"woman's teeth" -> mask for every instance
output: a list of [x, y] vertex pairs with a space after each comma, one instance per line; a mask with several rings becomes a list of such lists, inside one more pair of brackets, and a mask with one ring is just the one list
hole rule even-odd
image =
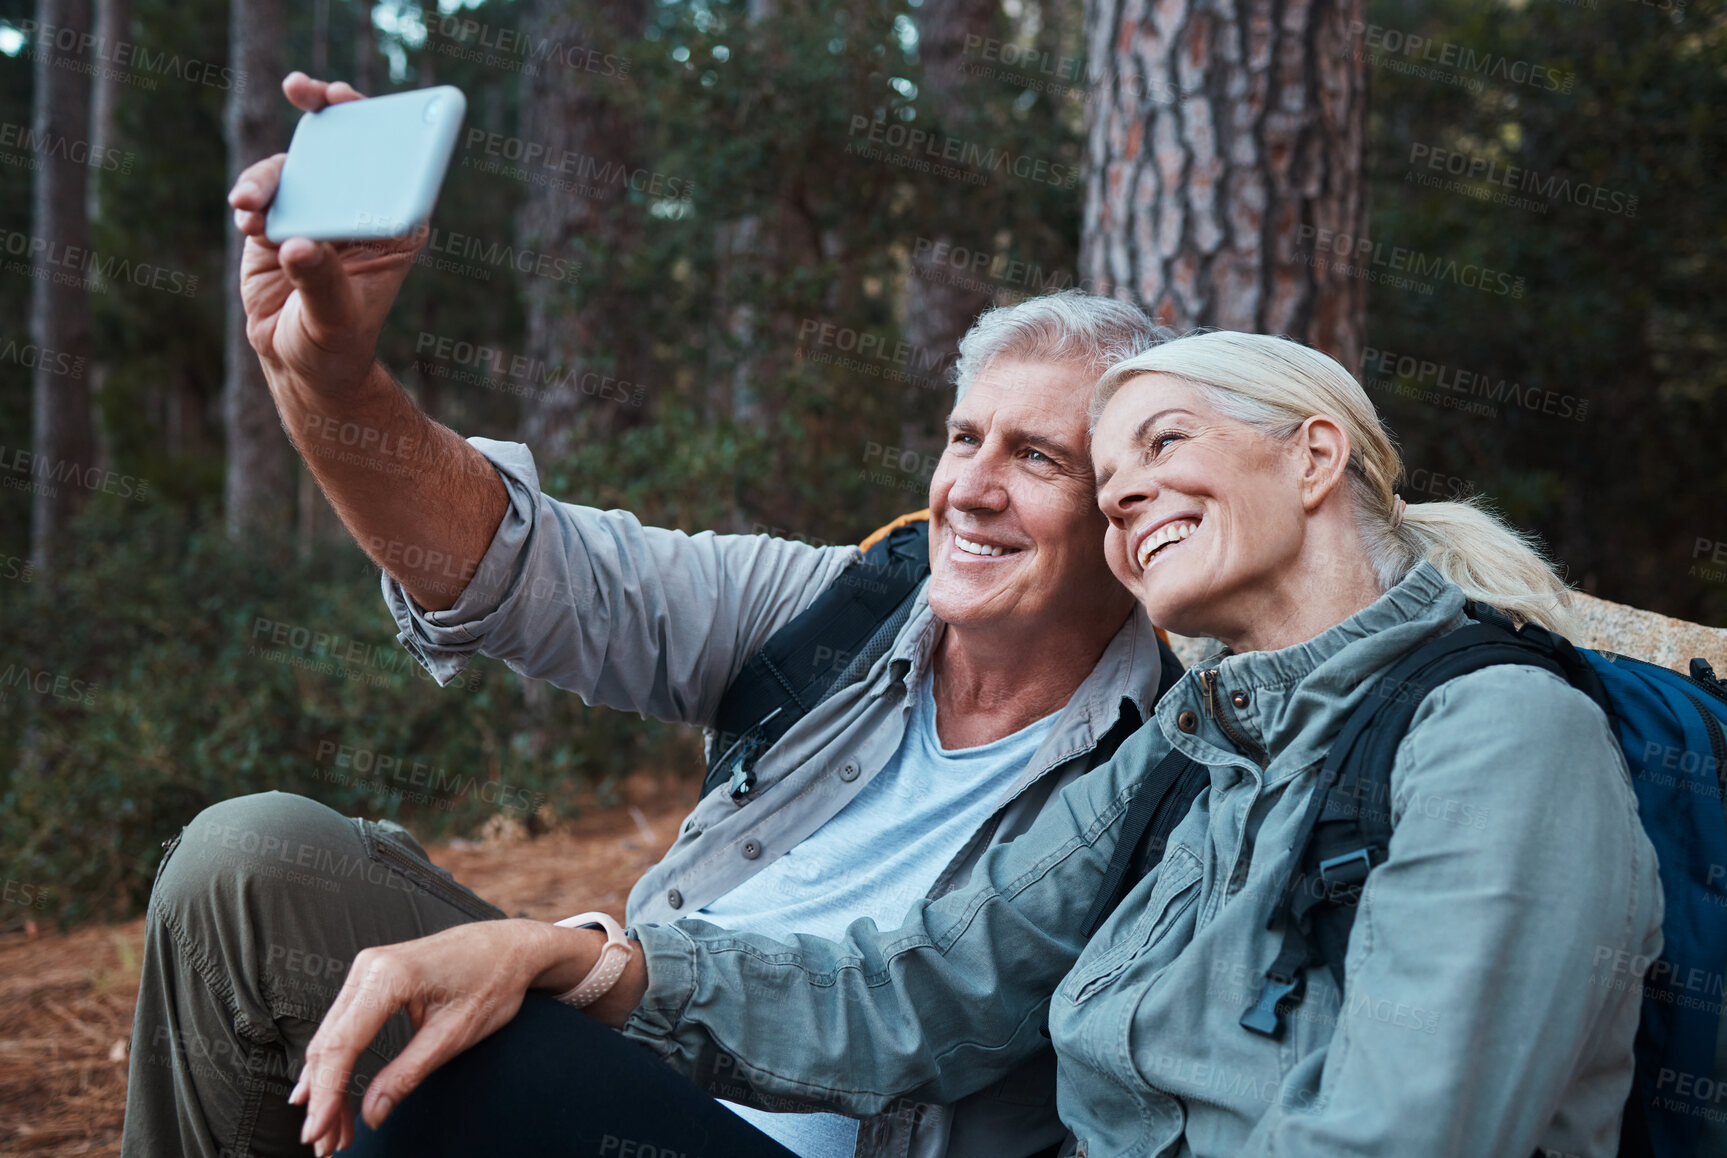
[[1139, 549], [1138, 562], [1142, 570], [1148, 565], [1151, 558], [1159, 549], [1189, 537], [1199, 525], [1198, 520], [1180, 520], [1162, 526], [1142, 542]]

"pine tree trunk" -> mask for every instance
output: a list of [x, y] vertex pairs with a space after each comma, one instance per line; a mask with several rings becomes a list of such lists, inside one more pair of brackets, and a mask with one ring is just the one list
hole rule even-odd
[[[244, 314], [239, 295], [239, 266], [243, 238], [230, 225], [227, 230], [226, 373], [222, 399], [226, 440], [225, 525], [229, 537], [238, 540], [253, 531], [285, 526], [294, 500], [290, 447], [265, 382], [258, 358], [246, 339]], [[230, 181], [249, 165], [280, 150], [285, 143], [279, 82], [283, 72], [284, 9], [282, 0], [232, 0], [230, 30], [230, 57], [235, 74], [235, 85], [229, 92], [225, 117]]]
[[372, 21], [372, 0], [356, 0], [352, 5], [356, 18], [355, 59], [351, 83], [358, 91], [368, 96], [375, 95], [375, 64], [376, 52], [375, 33]]
[[[920, 98], [927, 97], [940, 125], [952, 135], [965, 136], [962, 128], [967, 118], [965, 48], [968, 36], [989, 37], [1000, 6], [999, 0], [926, 0], [918, 15], [918, 54], [924, 66]], [[954, 282], [933, 255], [948, 252], [954, 239], [940, 236], [920, 253], [914, 252], [904, 300], [904, 337], [912, 348], [949, 363], [965, 333], [981, 312], [992, 304], [992, 295]], [[938, 452], [940, 444], [925, 433], [924, 422], [908, 413], [900, 435], [900, 446]]]
[[1360, 367], [1365, 321], [1365, 283], [1314, 257], [1313, 230], [1359, 238], [1367, 224], [1364, 154], [1366, 122], [1366, 70], [1346, 32], [1351, 22], [1364, 20], [1365, 0], [1167, 0], [1154, 8], [1140, 0], [1088, 0], [1087, 24], [1093, 99], [1089, 104], [1086, 198], [1081, 246], [1082, 275], [1101, 292], [1129, 295], [1176, 329], [1205, 326], [1291, 335], [1331, 354], [1353, 371]]
[[[548, 157], [576, 156], [570, 172], [555, 175], [590, 188], [574, 193], [551, 184], [530, 184], [519, 215], [517, 236], [525, 249], [572, 257], [579, 265], [575, 283], [530, 276], [524, 288], [527, 356], [559, 371], [555, 383], [523, 399], [519, 437], [547, 460], [565, 455], [578, 439], [601, 436], [620, 420], [618, 403], [582, 386], [606, 378], [637, 383], [647, 319], [631, 316], [605, 288], [615, 265], [613, 257], [629, 251], [639, 234], [641, 209], [618, 174], [639, 169], [635, 99], [631, 78], [571, 67], [555, 52], [536, 60], [537, 70], [524, 80], [521, 137], [545, 148]], [[531, 43], [575, 45], [629, 57], [631, 50], [615, 46], [642, 40], [648, 0], [535, 0], [524, 24]]]
[[[75, 255], [89, 248], [86, 188], [88, 166], [72, 159], [73, 149], [45, 149], [32, 178], [32, 208], [34, 237], [45, 244], [32, 248], [31, 339], [38, 347], [88, 362], [92, 344], [87, 291], [80, 279], [88, 275]], [[52, 372], [57, 360], [41, 358], [32, 373], [33, 434], [31, 555], [33, 567], [48, 571], [62, 561], [68, 525], [88, 494], [83, 480], [94, 459], [91, 400], [86, 377]], [[90, 113], [90, 82], [76, 47], [90, 30], [90, 0], [37, 0], [38, 28], [56, 29], [56, 36], [35, 35], [33, 132], [38, 140], [86, 140]], [[71, 44], [70, 52], [60, 51], [57, 44]]]

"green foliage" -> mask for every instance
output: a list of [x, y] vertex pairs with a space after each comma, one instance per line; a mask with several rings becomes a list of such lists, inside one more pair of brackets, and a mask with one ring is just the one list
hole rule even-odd
[[[1727, 588], [1717, 567], [1697, 566], [1696, 543], [1727, 539], [1727, 476], [1720, 453], [1727, 424], [1727, 365], [1719, 355], [1727, 314], [1721, 283], [1727, 224], [1720, 210], [1719, 177], [1727, 163], [1727, 10], [1716, 0], [1694, 4], [1544, 3], [1504, 7], [1461, 0], [1374, 0], [1369, 20], [1388, 31], [1427, 38], [1433, 47], [1416, 56], [1388, 51], [1371, 68], [1372, 239], [1436, 257], [1475, 262], [1524, 278], [1524, 295], [1512, 298], [1440, 282], [1430, 297], [1383, 287], [1370, 292], [1368, 344], [1479, 377], [1466, 387], [1435, 390], [1435, 375], [1367, 373], [1373, 397], [1402, 436], [1411, 469], [1493, 496], [1516, 522], [1541, 532], [1576, 583], [1608, 598], [1706, 622], [1727, 622]], [[1395, 396], [1382, 384], [1386, 378], [1460, 402], [1486, 402], [1491, 414]], [[1503, 62], [1477, 72], [1443, 62], [1446, 45]], [[1418, 148], [1447, 151], [1462, 175], [1432, 168]], [[1426, 76], [1392, 67], [1424, 56], [1440, 65]], [[1480, 75], [1479, 92], [1451, 82]], [[1498, 400], [1478, 391], [1512, 389]], [[1412, 500], [1451, 495], [1406, 492]]]
[[443, 689], [401, 647], [379, 597], [376, 572], [355, 549], [331, 551], [312, 565], [296, 564], [281, 543], [227, 544], [218, 531], [160, 505], [97, 504], [79, 526], [78, 556], [61, 580], [9, 578], [0, 613], [0, 838], [6, 878], [47, 890], [49, 911], [63, 919], [123, 914], [143, 901], [164, 841], [210, 802], [269, 788], [302, 793], [350, 814], [397, 818], [434, 837], [469, 831], [495, 813], [569, 815], [582, 788], [607, 788], [631, 768], [699, 763], [688, 732], [582, 706], [575, 698], [521, 679], [498, 662], [481, 658]]

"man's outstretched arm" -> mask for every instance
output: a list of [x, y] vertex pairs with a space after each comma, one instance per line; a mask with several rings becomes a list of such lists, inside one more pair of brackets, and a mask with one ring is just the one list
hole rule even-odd
[[[284, 159], [280, 153], [243, 171], [229, 196], [237, 227], [247, 238], [242, 259], [241, 288], [249, 341], [257, 352], [284, 426], [341, 519], [370, 557], [390, 571], [421, 606], [431, 611], [451, 608], [487, 550], [508, 507], [506, 490], [490, 463], [460, 436], [427, 418], [375, 358], [378, 334], [423, 242], [424, 230], [399, 240], [334, 243], [292, 239], [278, 245], [264, 237], [265, 212], [275, 195]], [[283, 82], [284, 92], [297, 107], [309, 111], [362, 97], [346, 83], [327, 84], [293, 72]]]

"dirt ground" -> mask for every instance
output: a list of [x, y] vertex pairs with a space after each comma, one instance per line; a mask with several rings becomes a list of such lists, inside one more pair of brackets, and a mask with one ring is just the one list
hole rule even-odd
[[[125, 1093], [126, 1064], [143, 934], [142, 919], [126, 923], [0, 937], [0, 1153], [43, 1155], [118, 1155]], [[629, 886], [670, 846], [678, 825], [694, 803], [697, 784], [642, 775], [623, 784], [616, 807], [585, 809], [579, 819], [531, 840], [522, 830], [497, 825], [484, 841], [457, 841], [429, 848], [433, 860], [512, 915], [552, 920], [595, 907], [621, 918]]]

